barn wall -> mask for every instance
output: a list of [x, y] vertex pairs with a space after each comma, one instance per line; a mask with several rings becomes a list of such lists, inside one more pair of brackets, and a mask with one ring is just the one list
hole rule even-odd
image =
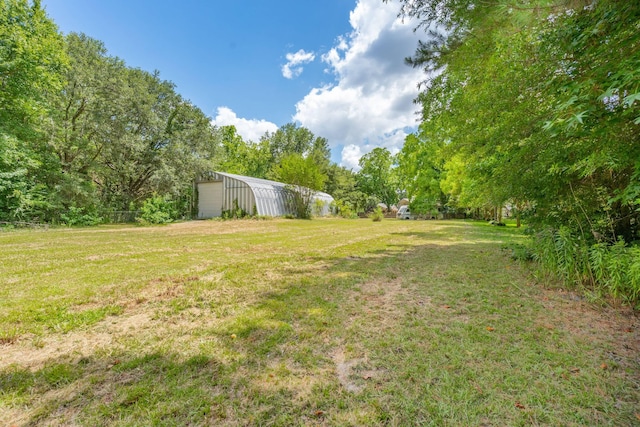
[[282, 191], [272, 188], [259, 188], [253, 188], [256, 195], [257, 214], [261, 215], [274, 216], [282, 216], [288, 213], [286, 205], [286, 194]]
[[237, 207], [243, 210], [247, 213], [251, 215], [255, 213], [255, 198], [252, 190], [248, 185], [236, 179], [224, 176], [223, 177], [224, 187], [223, 210], [231, 210], [236, 208], [234, 201], [237, 201]]

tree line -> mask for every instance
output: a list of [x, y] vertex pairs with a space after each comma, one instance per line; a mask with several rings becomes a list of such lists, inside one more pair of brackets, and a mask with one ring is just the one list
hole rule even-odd
[[[263, 135], [259, 141], [244, 141], [233, 126], [213, 126], [209, 117], [177, 92], [174, 83], [161, 79], [159, 71], [150, 72], [127, 66], [124, 61], [109, 54], [103, 43], [84, 34], [61, 34], [37, 0], [0, 0], [0, 221], [26, 221], [77, 224], [87, 224], [109, 221], [112, 212], [140, 210], [147, 203], [166, 209], [164, 219], [189, 217], [194, 206], [194, 180], [205, 171], [215, 170], [294, 183], [299, 181], [335, 196], [338, 213], [351, 216], [374, 207], [378, 199], [366, 192], [361, 175], [331, 162], [328, 141], [293, 123], [286, 124], [274, 132]], [[306, 172], [308, 177], [294, 175], [296, 170]]]
[[567, 282], [586, 287], [591, 292], [605, 292], [637, 302], [640, 296], [640, 47], [640, 3], [614, 0], [534, 0], [525, 2], [510, 0], [401, 0], [401, 15], [417, 18], [426, 35], [413, 56], [407, 59], [407, 64], [424, 69], [426, 76], [417, 99], [422, 111], [419, 131], [409, 137], [397, 159], [407, 178], [407, 190], [417, 209], [443, 204], [455, 208], [490, 209], [499, 213], [507, 205], [517, 217], [526, 220], [533, 236], [529, 254]]

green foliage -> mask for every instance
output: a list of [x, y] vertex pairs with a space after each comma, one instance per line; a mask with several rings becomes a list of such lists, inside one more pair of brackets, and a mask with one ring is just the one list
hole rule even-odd
[[42, 141], [42, 123], [50, 104], [48, 96], [61, 88], [67, 60], [62, 38], [53, 22], [47, 17], [39, 1], [30, 2], [26, 0], [2, 0], [0, 4], [0, 218], [7, 220], [48, 221], [54, 219], [55, 201], [50, 197], [52, 186], [58, 174], [57, 163]]
[[269, 141], [269, 150], [274, 164], [278, 164], [282, 158], [293, 154], [304, 155], [309, 153], [314, 145], [316, 138], [311, 131], [304, 127], [299, 127], [294, 123], [289, 123], [282, 126], [273, 134], [267, 133], [263, 138]]
[[324, 200], [317, 199], [313, 202], [312, 213], [315, 216], [323, 216], [323, 213], [328, 206], [327, 207], [327, 202], [322, 201]]
[[85, 211], [85, 208], [79, 207], [71, 206], [66, 213], [62, 213], [60, 216], [62, 222], [68, 225], [73, 226], [92, 226], [97, 225], [103, 222], [103, 218], [95, 213], [90, 213]]
[[333, 207], [337, 215], [343, 218], [350, 219], [357, 219], [359, 214], [354, 210], [352, 205], [348, 202], [343, 200], [335, 200]]
[[250, 214], [243, 209], [239, 207], [238, 200], [234, 198], [232, 208], [228, 210], [224, 210], [222, 213], [222, 219], [240, 219], [248, 217]]
[[411, 208], [414, 213], [424, 214], [435, 210], [439, 207], [443, 207], [447, 204], [448, 199], [441, 189], [440, 183], [443, 178], [444, 160], [442, 153], [444, 144], [438, 137], [433, 138], [428, 135], [429, 127], [422, 125], [420, 133], [408, 135], [401, 151], [397, 156], [397, 174], [402, 185], [407, 192], [407, 197], [411, 202]]
[[[438, 203], [434, 183], [438, 181], [450, 207], [494, 209], [508, 204], [515, 207], [517, 213], [526, 212], [529, 226], [538, 231], [557, 230], [553, 237], [555, 257], [541, 256], [541, 262], [549, 262], [567, 282], [580, 284], [593, 279], [588, 262], [588, 248], [597, 240], [613, 244], [622, 239], [627, 246], [640, 239], [640, 162], [640, 134], [637, 130], [640, 114], [640, 31], [640, 3], [607, 0], [595, 2], [535, 1], [526, 7], [512, 0], [493, 2], [479, 7], [468, 1], [437, 0], [403, 1], [401, 13], [419, 18], [424, 27], [437, 23], [448, 32], [432, 33], [428, 42], [421, 43], [409, 63], [434, 73], [425, 84], [417, 100], [422, 104], [423, 121], [418, 134], [409, 138], [399, 158], [408, 174], [403, 180], [414, 197], [422, 191]], [[594, 279], [610, 289], [619, 289], [618, 285], [613, 286], [601, 275]], [[573, 236], [580, 236], [580, 243], [576, 248]]]
[[62, 78], [61, 73], [67, 62], [62, 38], [53, 22], [48, 18], [39, 1], [17, 0], [2, 0], [0, 6], [0, 133], [7, 133], [15, 136], [24, 141], [34, 139], [39, 134], [35, 123], [46, 111], [48, 102], [47, 96], [61, 87]]
[[595, 292], [600, 295], [608, 295], [631, 304], [636, 304], [640, 302], [640, 246], [627, 246], [622, 239], [612, 244], [602, 242], [591, 244], [578, 236], [571, 233], [570, 228], [564, 227], [557, 230], [548, 228], [536, 234], [535, 239], [530, 246], [534, 258], [544, 273], [550, 275], [558, 277], [567, 286], [579, 285], [591, 292]]
[[145, 224], [166, 224], [171, 222], [178, 216], [173, 202], [169, 197], [155, 194], [153, 196], [145, 200], [142, 205], [138, 217], [136, 218], [138, 222]]
[[234, 126], [225, 126], [220, 128], [221, 136], [221, 147], [220, 154], [216, 160], [218, 164], [218, 169], [224, 172], [261, 178], [266, 178], [268, 172], [272, 164], [272, 159], [269, 147], [269, 140], [263, 139], [258, 143], [250, 141], [244, 141]]
[[326, 193], [331, 194], [336, 202], [337, 213], [342, 216], [349, 218], [353, 216], [357, 217], [357, 213], [369, 211], [371, 207], [376, 205], [378, 201], [376, 198], [367, 194], [360, 189], [358, 183], [358, 175], [352, 171], [331, 163], [327, 171], [327, 179], [324, 190]]
[[357, 179], [359, 187], [365, 194], [376, 197], [380, 202], [384, 203], [388, 206], [394, 205], [399, 200], [399, 188], [398, 179], [395, 171], [393, 167], [394, 163], [394, 159], [390, 152], [385, 148], [378, 147], [361, 157], [359, 161], [359, 165], [362, 169], [358, 172]]
[[276, 178], [280, 181], [287, 184], [287, 190], [289, 194], [289, 201], [291, 210], [299, 219], [311, 219], [313, 208], [313, 199], [317, 191], [323, 188], [326, 177], [322, 172], [311, 156], [305, 157], [298, 154], [289, 154], [283, 158], [273, 172]]
[[17, 138], [0, 133], [0, 220], [10, 221], [21, 220], [30, 220], [36, 218], [44, 219], [49, 206], [46, 197], [46, 188], [36, 180], [36, 170], [41, 166], [37, 154], [23, 146]]
[[377, 206], [369, 216], [374, 222], [379, 222], [383, 220], [384, 216], [384, 214], [381, 207], [379, 206]]

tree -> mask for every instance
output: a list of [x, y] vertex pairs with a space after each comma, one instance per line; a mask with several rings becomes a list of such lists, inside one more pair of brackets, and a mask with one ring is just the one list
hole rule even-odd
[[640, 239], [640, 86], [640, 34], [637, 29], [640, 18], [640, 3], [609, 0], [596, 1], [538, 0], [524, 3], [513, 0], [500, 0], [478, 4], [469, 0], [402, 0], [402, 13], [422, 19], [424, 28], [446, 28], [418, 46], [415, 56], [406, 62], [430, 72], [418, 98], [423, 108], [421, 128], [444, 144], [444, 168], [441, 185], [453, 201], [472, 207], [490, 207], [494, 210], [507, 203], [526, 213], [529, 227], [537, 235], [531, 245], [541, 265], [569, 282], [592, 285], [598, 283], [615, 296], [637, 301], [640, 294], [638, 270], [630, 267], [637, 264], [637, 243]]
[[442, 191], [440, 184], [442, 177], [444, 166], [443, 150], [444, 144], [441, 140], [430, 137], [424, 129], [420, 134], [411, 134], [406, 137], [402, 150], [397, 154], [397, 175], [402, 187], [407, 190], [407, 196], [411, 201], [411, 208], [414, 213], [425, 213], [447, 204], [447, 198]]
[[38, 1], [31, 4], [25, 0], [2, 0], [0, 4], [0, 218], [7, 220], [50, 220], [52, 207], [49, 200], [52, 188], [51, 184], [60, 173], [59, 166], [44, 144], [40, 124], [48, 108], [48, 95], [59, 90], [67, 60], [63, 47], [62, 38], [53, 22], [45, 14]]
[[[522, 7], [509, 0], [469, 8], [469, 1], [425, 0], [417, 2], [403, 1], [403, 12], [426, 20], [424, 25], [440, 24], [450, 30], [420, 44], [409, 64], [441, 73], [430, 77], [419, 99], [423, 106], [423, 127], [427, 127], [446, 144], [446, 168], [451, 172], [446, 175], [447, 187], [458, 188], [459, 197], [480, 206], [500, 206], [506, 203], [531, 207], [529, 222], [539, 228], [567, 226], [589, 239], [594, 232], [613, 242], [621, 236], [628, 243], [638, 238], [638, 187], [633, 178], [640, 176], [637, 160], [640, 156], [639, 133], [634, 130], [640, 122], [638, 54], [639, 34], [634, 30], [640, 15], [640, 6], [633, 2], [600, 1], [587, 7], [566, 1], [535, 2], [529, 7]], [[463, 180], [453, 186], [453, 176]]]
[[222, 134], [221, 151], [219, 166], [220, 170], [225, 172], [261, 178], [266, 178], [272, 166], [272, 160], [270, 152], [269, 143], [268, 139], [263, 139], [258, 143], [244, 141], [241, 136], [237, 133], [235, 126], [224, 126], [220, 129]]
[[16, 137], [0, 133], [0, 220], [10, 221], [23, 220], [46, 219], [49, 206], [47, 202], [47, 189], [43, 184], [31, 179], [40, 166], [37, 154], [22, 145]]
[[398, 191], [397, 179], [393, 167], [394, 159], [390, 152], [385, 148], [378, 147], [360, 158], [359, 165], [361, 169], [358, 174], [358, 178], [359, 188], [365, 193], [376, 197], [388, 206], [395, 204], [398, 200]]
[[304, 127], [299, 127], [294, 123], [289, 123], [282, 126], [272, 134], [268, 133], [262, 138], [269, 141], [269, 147], [273, 163], [277, 164], [282, 157], [291, 154], [297, 154], [301, 155], [308, 154], [313, 145], [315, 136], [311, 131]]
[[284, 156], [274, 170], [275, 177], [280, 181], [287, 184], [287, 189], [289, 192], [292, 207], [298, 218], [307, 219], [311, 217], [313, 207], [312, 202], [315, 195], [323, 186], [326, 178], [312, 157], [304, 157], [299, 154], [294, 153]]
[[31, 6], [27, 0], [2, 0], [0, 7], [0, 132], [17, 136], [21, 140], [37, 137], [37, 131], [34, 127], [38, 119], [47, 109], [47, 95], [58, 90], [62, 84], [62, 72], [66, 66], [67, 60], [63, 46], [63, 40], [55, 25], [46, 15], [39, 2], [35, 0]]
[[160, 194], [173, 193], [189, 184], [198, 171], [198, 150], [215, 140], [210, 123], [201, 111], [175, 93], [173, 83], [161, 80], [157, 72], [153, 74], [137, 69], [124, 69], [117, 101], [117, 110], [113, 116], [115, 127], [101, 155], [101, 174], [96, 180], [106, 204], [126, 210], [131, 203], [140, 203], [156, 192]]

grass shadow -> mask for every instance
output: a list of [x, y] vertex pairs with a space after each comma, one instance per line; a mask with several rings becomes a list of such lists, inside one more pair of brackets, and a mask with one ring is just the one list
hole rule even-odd
[[[0, 372], [0, 400], [9, 410], [23, 405], [31, 408], [25, 424], [138, 425], [528, 425], [626, 424], [633, 421], [638, 392], [633, 385], [639, 371], [632, 360], [607, 358], [608, 338], [574, 334], [558, 322], [561, 301], [548, 301], [542, 288], [527, 282], [527, 275], [499, 249], [512, 235], [501, 230], [447, 222], [432, 230], [393, 231], [385, 242], [319, 253], [310, 250], [290, 261], [266, 265], [264, 271], [248, 272], [232, 283], [195, 280], [182, 283], [183, 292], [150, 304], [157, 311], [152, 328], [126, 334], [113, 348], [80, 357], [62, 356], [35, 370], [11, 367]], [[238, 274], [249, 265], [239, 263]]]

